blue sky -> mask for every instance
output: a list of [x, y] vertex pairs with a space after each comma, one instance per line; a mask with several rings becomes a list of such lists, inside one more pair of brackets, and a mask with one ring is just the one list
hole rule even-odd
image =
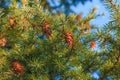
[[108, 22], [110, 18], [109, 16], [110, 16], [109, 12], [108, 11], [105, 7], [104, 2], [101, 3], [100, 0], [93, 0], [92, 2], [88, 1], [84, 4], [86, 5], [82, 5], [80, 2], [77, 7], [72, 6], [71, 8], [75, 11], [75, 13], [79, 14], [81, 11], [83, 13], [83, 17], [85, 17], [90, 11], [90, 9], [94, 8], [92, 7], [97, 7], [96, 14], [100, 14], [104, 13], [105, 15], [106, 16], [97, 17], [97, 18], [92, 20], [91, 23], [92, 24], [99, 26], [97, 27], [101, 27], [105, 24], [108, 23]]
[[[100, 14], [104, 13], [105, 15], [106, 16], [97, 17], [97, 18], [92, 20], [91, 23], [92, 24], [99, 26], [97, 27], [101, 27], [105, 24], [108, 23], [108, 22], [110, 18], [109, 17], [110, 15], [108, 11], [105, 7], [104, 2], [102, 2], [99, 0], [93, 0], [92, 2], [90, 1], [85, 1], [87, 2], [83, 5], [84, 4], [80, 3], [76, 6], [71, 6], [70, 8], [77, 14], [81, 13], [82, 12], [83, 13], [83, 17], [85, 17], [90, 11], [90, 9], [94, 8], [92, 7], [97, 7], [96, 14]], [[48, 2], [49, 2], [51, 6], [58, 6], [60, 4], [58, 0], [54, 2], [55, 4], [52, 3], [51, 0], [48, 0]], [[56, 12], [56, 10], [53, 10], [53, 12]]]

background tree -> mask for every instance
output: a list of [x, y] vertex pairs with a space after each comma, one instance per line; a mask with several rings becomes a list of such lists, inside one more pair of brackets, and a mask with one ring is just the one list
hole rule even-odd
[[[76, 13], [71, 9], [71, 5], [72, 6], [76, 7], [79, 3], [83, 3], [81, 5], [83, 4], [83, 6], [86, 2], [91, 1], [91, 2], [94, 0], [37, 0], [35, 1], [40, 1], [41, 3], [41, 7], [42, 5], [44, 9], [47, 9], [52, 12], [54, 9], [56, 12], [57, 13], [63, 13], [67, 14], [67, 15], [71, 13]], [[7, 8], [10, 3], [10, 0], [1, 0], [0, 2], [0, 6], [6, 8]], [[17, 3], [20, 3], [20, 0], [15, 0], [19, 2]], [[101, 2], [104, 0], [100, 0]]]
[[120, 64], [120, 17], [119, 13], [120, 15], [120, 10], [119, 6], [120, 6], [118, 1], [110, 0], [106, 0], [105, 4], [106, 6], [109, 10], [111, 14], [111, 19], [109, 23], [105, 25], [104, 26], [104, 27], [96, 33], [99, 35], [97, 35], [99, 39], [101, 45], [100, 46], [100, 53], [99, 53], [101, 57], [101, 61], [103, 62], [103, 66], [102, 64], [99, 69], [100, 71], [100, 80], [119, 80], [120, 78], [120, 68], [119, 70]]

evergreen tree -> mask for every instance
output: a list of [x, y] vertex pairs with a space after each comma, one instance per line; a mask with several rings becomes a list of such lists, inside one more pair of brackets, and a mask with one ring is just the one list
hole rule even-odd
[[18, 8], [17, 2], [18, 1], [14, 0], [8, 9], [0, 9], [0, 63], [0, 79], [3, 80], [53, 80], [57, 78], [61, 78], [61, 80], [92, 80], [92, 71], [99, 69], [100, 66], [102, 62], [99, 56], [100, 55], [93, 51], [96, 46], [96, 39], [95, 35], [90, 35], [93, 33], [89, 32], [95, 27], [91, 25], [90, 24], [90, 20], [98, 16], [99, 15], [94, 15], [96, 8], [93, 8], [87, 16], [83, 18], [81, 14], [76, 16], [76, 15], [67, 16], [63, 14], [56, 15], [52, 15], [51, 13], [46, 10], [43, 9], [37, 0], [21, 0], [23, 6], [19, 7]]
[[116, 0], [117, 1], [111, 0], [106, 0], [105, 4], [107, 8], [107, 10], [108, 8], [111, 14], [111, 19], [109, 23], [105, 25], [104, 26], [102, 29], [97, 32], [97, 34], [99, 41], [101, 45], [100, 46], [100, 53], [99, 53], [101, 57], [101, 61], [104, 63], [100, 66], [99, 71], [100, 69], [100, 80], [106, 80], [104, 79], [109, 80], [109, 79], [112, 80], [119, 80], [120, 78], [120, 9], [119, 5], [120, 6], [118, 1]]
[[[107, 80], [111, 79], [115, 80], [119, 80], [120, 71], [119, 67], [120, 67], [120, 25], [120, 15], [119, 17], [120, 11], [119, 6], [116, 2], [111, 0], [107, 0], [106, 4], [111, 13], [111, 21], [107, 24], [100, 30], [97, 28], [98, 30], [96, 33], [94, 30], [96, 27], [92, 25], [89, 24], [91, 19], [96, 18], [94, 17], [100, 16], [94, 14], [96, 8], [93, 8], [87, 16], [83, 18], [81, 14], [77, 15], [71, 14], [73, 15], [68, 16], [61, 14], [52, 15], [51, 13], [46, 10], [43, 9], [37, 0], [21, 0], [23, 6], [19, 7], [18, 8], [17, 2], [18, 1], [14, 0], [8, 9], [2, 8], [0, 10], [0, 66], [0, 79], [3, 80], [57, 80], [55, 79], [59, 78], [62, 80], [95, 80], [92, 76], [92, 72], [99, 70], [100, 72], [100, 80]], [[98, 52], [93, 51], [96, 46], [96, 41], [100, 42], [100, 51]]]

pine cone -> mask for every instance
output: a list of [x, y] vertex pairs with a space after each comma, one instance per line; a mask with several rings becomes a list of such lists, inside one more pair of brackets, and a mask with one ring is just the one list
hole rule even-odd
[[4, 47], [6, 45], [7, 41], [7, 39], [6, 38], [2, 38], [1, 40], [0, 38], [0, 47]]
[[22, 75], [24, 72], [24, 66], [20, 63], [18, 62], [20, 61], [14, 61], [11, 63], [12, 69], [13, 70], [15, 74], [20, 75]]
[[9, 18], [9, 22], [12, 26], [15, 22], [15, 19], [11, 17]]
[[42, 25], [42, 32], [45, 34], [48, 39], [51, 37], [52, 32], [50, 28], [50, 24], [46, 21], [44, 21], [44, 23]]
[[96, 46], [96, 42], [95, 41], [91, 41], [90, 48], [95, 48]]
[[87, 22], [85, 23], [86, 29], [86, 30], [90, 30], [91, 29], [90, 24], [91, 23]]
[[77, 21], [80, 21], [82, 18], [82, 12], [80, 15], [79, 13], [76, 17]]
[[73, 41], [73, 36], [71, 32], [67, 32], [63, 34], [63, 37], [66, 42], [67, 43], [69, 48], [72, 48], [73, 47], [74, 39]]
[[27, 17], [24, 17], [23, 21], [26, 22], [28, 22], [29, 21]]

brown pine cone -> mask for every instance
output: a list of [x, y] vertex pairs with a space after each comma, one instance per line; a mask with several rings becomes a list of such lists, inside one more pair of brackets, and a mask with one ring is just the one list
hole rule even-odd
[[82, 14], [78, 14], [76, 17], [77, 21], [80, 21], [82, 18]]
[[2, 38], [1, 40], [0, 38], [0, 47], [4, 47], [6, 45], [7, 41], [7, 39], [6, 38]]
[[44, 21], [43, 25], [42, 23], [42, 31], [46, 36], [48, 39], [51, 37], [52, 32], [50, 26], [50, 25], [47, 21]]
[[12, 69], [13, 70], [15, 74], [20, 75], [22, 75], [24, 72], [24, 66], [18, 61], [14, 61], [11, 63]]
[[65, 41], [68, 45], [69, 48], [72, 48], [73, 47], [74, 39], [73, 41], [73, 36], [71, 32], [67, 32], [63, 34], [63, 37]]
[[95, 48], [96, 46], [96, 42], [95, 41], [91, 41], [90, 46], [90, 48]]
[[12, 26], [15, 22], [15, 19], [11, 17], [9, 18], [9, 22]]

